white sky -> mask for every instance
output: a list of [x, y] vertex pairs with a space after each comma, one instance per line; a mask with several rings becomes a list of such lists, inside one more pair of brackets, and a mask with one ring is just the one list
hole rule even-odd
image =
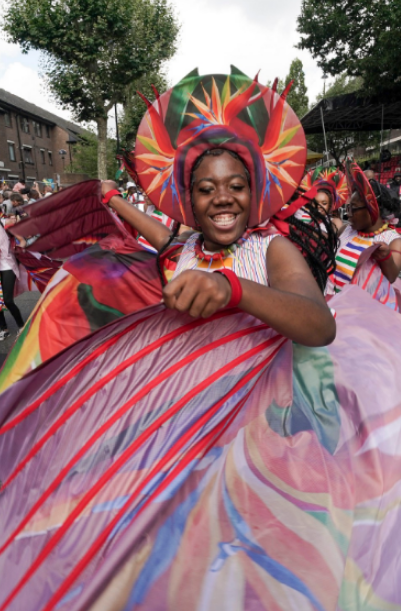
[[[296, 20], [301, 8], [301, 0], [172, 0], [181, 27], [177, 54], [166, 65], [168, 78], [173, 85], [194, 68], [198, 67], [201, 74], [216, 72], [228, 73], [232, 63], [251, 77], [261, 70], [259, 80], [264, 83], [277, 77], [284, 78], [288, 72], [291, 61], [297, 56], [303, 63], [310, 102], [323, 88], [322, 74], [308, 52], [294, 48], [300, 38], [296, 30]], [[33, 52], [23, 55], [17, 46], [0, 39], [0, 87], [56, 114], [70, 119], [69, 113], [60, 109], [50, 97], [38, 74], [39, 52]]]

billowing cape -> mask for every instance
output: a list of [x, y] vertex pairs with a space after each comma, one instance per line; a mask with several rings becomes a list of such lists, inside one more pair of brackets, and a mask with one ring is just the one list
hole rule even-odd
[[193, 319], [156, 305], [117, 319], [48, 361], [0, 394], [1, 516], [0, 563], [0, 609], [92, 611], [165, 610], [317, 610], [394, 611], [400, 608], [399, 554], [401, 467], [401, 381], [400, 372], [401, 318], [357, 287], [351, 285], [330, 301], [337, 313], [337, 338], [330, 347], [312, 349], [293, 344], [253, 317], [236, 310], [223, 310], [209, 320]]

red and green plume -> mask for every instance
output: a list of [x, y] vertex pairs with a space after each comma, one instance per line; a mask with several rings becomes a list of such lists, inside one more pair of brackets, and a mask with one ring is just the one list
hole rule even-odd
[[191, 203], [190, 185], [192, 169], [197, 159], [206, 149], [223, 148], [234, 151], [240, 156], [251, 176], [252, 205], [249, 226], [256, 226], [274, 214], [291, 198], [303, 175], [306, 158], [306, 145], [304, 133], [299, 120], [286, 101], [288, 87], [280, 96], [274, 87], [269, 89], [232, 67], [230, 75], [213, 75], [199, 76], [197, 69], [192, 72], [173, 88], [160, 96], [155, 92], [156, 100], [152, 103], [141, 95], [148, 107], [138, 131], [135, 152], [125, 163], [155, 205], [167, 215], [189, 226], [195, 226]]
[[349, 196], [349, 192], [345, 174], [335, 167], [324, 168], [319, 166], [305, 175], [301, 183], [300, 187], [306, 191], [308, 191], [313, 188], [329, 190], [333, 196], [333, 211], [344, 205], [347, 201]]

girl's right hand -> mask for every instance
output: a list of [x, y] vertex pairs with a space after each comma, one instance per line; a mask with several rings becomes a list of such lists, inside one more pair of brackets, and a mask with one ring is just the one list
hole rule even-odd
[[110, 180], [106, 180], [101, 182], [101, 193], [103, 197], [111, 190], [117, 189], [118, 187], [115, 181]]

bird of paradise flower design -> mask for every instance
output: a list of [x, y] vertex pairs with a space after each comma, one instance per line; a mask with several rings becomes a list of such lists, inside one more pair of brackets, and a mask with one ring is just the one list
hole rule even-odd
[[[192, 91], [179, 84], [171, 91], [160, 96], [154, 88], [156, 100], [153, 104], [143, 95], [139, 94], [147, 106], [147, 112], [138, 132], [135, 158], [139, 179], [152, 201], [162, 210], [166, 198], [171, 205], [179, 204], [181, 215], [185, 220], [185, 215], [176, 176], [176, 164], [181, 150], [200, 141], [205, 142], [209, 134], [213, 146], [219, 146], [224, 139], [216, 140], [216, 129], [223, 128], [233, 142], [237, 138], [249, 143], [263, 158], [265, 169], [264, 184], [258, 204], [260, 216], [265, 200], [270, 200], [272, 186], [275, 185], [275, 197], [280, 199], [273, 208], [278, 209], [285, 203], [284, 186], [288, 197], [288, 186], [293, 190], [297, 187], [304, 165], [304, 158], [301, 153], [305, 148], [304, 139], [300, 138], [294, 144], [294, 138], [302, 128], [298, 120], [294, 121], [294, 115], [285, 100], [292, 84], [291, 82], [280, 96], [277, 92], [277, 78], [271, 91], [258, 82], [258, 75], [252, 80], [245, 77], [236, 81], [228, 75], [223, 83], [213, 76], [194, 81]], [[180, 130], [174, 145], [170, 136], [165, 112], [174, 93], [176, 98], [181, 96], [182, 112], [185, 124]], [[261, 100], [269, 121], [262, 132], [252, 119], [252, 113]], [[287, 122], [288, 112], [292, 112], [292, 120]], [[249, 123], [245, 121], [246, 115], [250, 117]]]

